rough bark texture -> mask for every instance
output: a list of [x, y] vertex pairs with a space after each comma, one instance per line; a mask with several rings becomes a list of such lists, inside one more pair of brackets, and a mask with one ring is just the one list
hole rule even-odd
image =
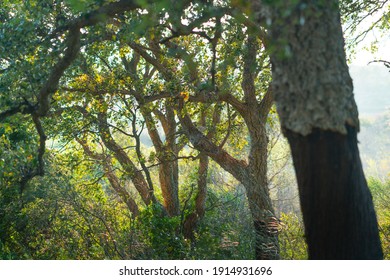
[[310, 259], [379, 259], [383, 258], [380, 241], [378, 237], [377, 222], [371, 196], [361, 166], [357, 144], [357, 129], [347, 126], [348, 134], [344, 135], [334, 132], [317, 129], [307, 136], [303, 136], [288, 130], [286, 134], [290, 143], [299, 186], [300, 197], [305, 226], [305, 230]]
[[333, 131], [346, 134], [345, 124], [359, 128], [357, 108], [353, 96], [353, 87], [345, 57], [343, 36], [336, 1], [321, 1], [309, 4], [302, 0], [297, 4], [292, 4], [288, 2], [283, 5], [276, 5], [271, 11], [271, 21], [270, 38], [271, 58], [273, 65], [273, 87], [278, 113], [285, 128], [303, 135], [308, 135], [315, 128]]
[[248, 177], [242, 182], [246, 189], [250, 208], [254, 221], [254, 225], [257, 237], [256, 252], [257, 259], [279, 259], [278, 232], [278, 220], [275, 216], [273, 205], [269, 194], [267, 172], [267, 144], [268, 146], [267, 133], [265, 127], [266, 119], [262, 118], [259, 110], [254, 107], [244, 115], [251, 138], [250, 150], [248, 160]]
[[244, 94], [245, 104], [248, 108], [242, 114], [248, 129], [250, 136], [250, 149], [248, 159], [248, 177], [242, 182], [246, 189], [250, 209], [252, 214], [256, 236], [256, 258], [264, 260], [271, 259], [279, 259], [278, 231], [279, 225], [278, 219], [275, 216], [273, 205], [269, 194], [267, 172], [267, 152], [268, 143], [266, 127], [267, 119], [268, 114], [272, 105], [272, 92], [269, 88], [260, 103], [258, 103], [255, 82], [257, 63], [256, 58], [258, 47], [255, 36], [249, 34], [247, 42], [247, 49], [244, 54], [244, 63], [242, 87]]
[[267, 22], [270, 29], [270, 51], [273, 68], [273, 88], [275, 99], [283, 130], [290, 144], [299, 187], [301, 203], [310, 259], [374, 259], [383, 258], [372, 199], [365, 180], [358, 152], [356, 134], [359, 128], [357, 109], [353, 96], [353, 88], [345, 58], [343, 38], [337, 5], [339, 1], [279, 1], [263, 6], [266, 11], [260, 14], [264, 17], [259, 22]]
[[253, 176], [249, 176], [243, 184], [246, 190], [248, 199], [249, 206], [253, 221], [253, 223], [256, 235], [255, 244], [255, 253], [256, 259], [263, 260], [274, 260], [280, 258], [279, 252], [278, 237], [279, 220], [275, 216], [271, 200], [265, 189], [267, 186], [257, 180]]

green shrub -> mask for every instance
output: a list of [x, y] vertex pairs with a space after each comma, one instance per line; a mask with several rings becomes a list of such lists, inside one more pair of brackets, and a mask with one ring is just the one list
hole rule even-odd
[[383, 181], [373, 178], [369, 178], [368, 182], [373, 198], [374, 203], [376, 210], [377, 215], [378, 223], [384, 256], [385, 259], [390, 259], [390, 179]]
[[308, 258], [307, 251], [307, 247], [306, 242], [304, 236], [304, 228], [303, 223], [300, 217], [294, 213], [282, 213], [280, 218], [282, 222], [282, 229], [279, 235], [279, 239], [281, 258], [288, 260], [303, 260]]

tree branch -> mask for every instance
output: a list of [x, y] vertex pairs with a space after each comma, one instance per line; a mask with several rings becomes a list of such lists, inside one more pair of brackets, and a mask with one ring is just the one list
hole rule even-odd
[[46, 116], [49, 110], [50, 106], [50, 98], [53, 93], [57, 90], [59, 81], [62, 76], [64, 72], [71, 64], [75, 60], [80, 49], [80, 31], [78, 28], [74, 28], [69, 31], [67, 42], [67, 49], [65, 50], [65, 54], [63, 58], [59, 60], [52, 70], [50, 74], [48, 79], [41, 89], [39, 93], [38, 99], [39, 107], [36, 113], [40, 116]]
[[215, 161], [223, 168], [228, 172], [234, 176], [237, 180], [242, 182], [246, 178], [247, 174], [247, 164], [245, 161], [241, 161], [234, 158], [223, 149], [215, 144], [196, 128], [188, 114], [187, 114], [182, 111], [183, 105], [183, 100], [179, 100], [179, 110], [181, 111], [178, 116], [188, 138], [197, 150], [204, 153]]
[[137, 205], [134, 199], [130, 195], [126, 189], [120, 184], [120, 180], [116, 175], [111, 165], [111, 157], [107, 155], [97, 153], [91, 150], [86, 141], [76, 137], [76, 141], [81, 145], [83, 149], [85, 154], [91, 158], [96, 160], [102, 163], [104, 169], [104, 173], [105, 177], [109, 180], [110, 184], [122, 200], [127, 206], [129, 210], [133, 215], [133, 217], [137, 217], [139, 214], [139, 210]]

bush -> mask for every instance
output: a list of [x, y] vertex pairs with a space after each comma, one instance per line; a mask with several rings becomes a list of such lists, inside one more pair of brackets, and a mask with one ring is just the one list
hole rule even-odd
[[376, 210], [377, 215], [378, 223], [384, 256], [385, 259], [390, 259], [390, 179], [383, 181], [373, 178], [369, 178], [368, 182], [373, 198], [374, 203]]
[[302, 220], [299, 216], [294, 213], [281, 213], [282, 229], [279, 235], [280, 253], [282, 259], [291, 260], [303, 260], [308, 258], [307, 251], [307, 247], [304, 235], [304, 228]]

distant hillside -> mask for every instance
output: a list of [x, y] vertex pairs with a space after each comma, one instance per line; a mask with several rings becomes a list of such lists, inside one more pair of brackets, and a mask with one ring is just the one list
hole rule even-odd
[[373, 63], [364, 66], [358, 65], [350, 65], [350, 71], [354, 85], [355, 98], [358, 105], [359, 113], [361, 117], [371, 117], [380, 115], [386, 112], [386, 109], [390, 109], [390, 73], [388, 68], [379, 63]]
[[390, 112], [388, 113], [376, 118], [367, 119], [363, 118], [361, 120], [361, 131], [358, 136], [360, 153], [366, 175], [375, 177], [381, 179], [389, 178], [390, 174]]

